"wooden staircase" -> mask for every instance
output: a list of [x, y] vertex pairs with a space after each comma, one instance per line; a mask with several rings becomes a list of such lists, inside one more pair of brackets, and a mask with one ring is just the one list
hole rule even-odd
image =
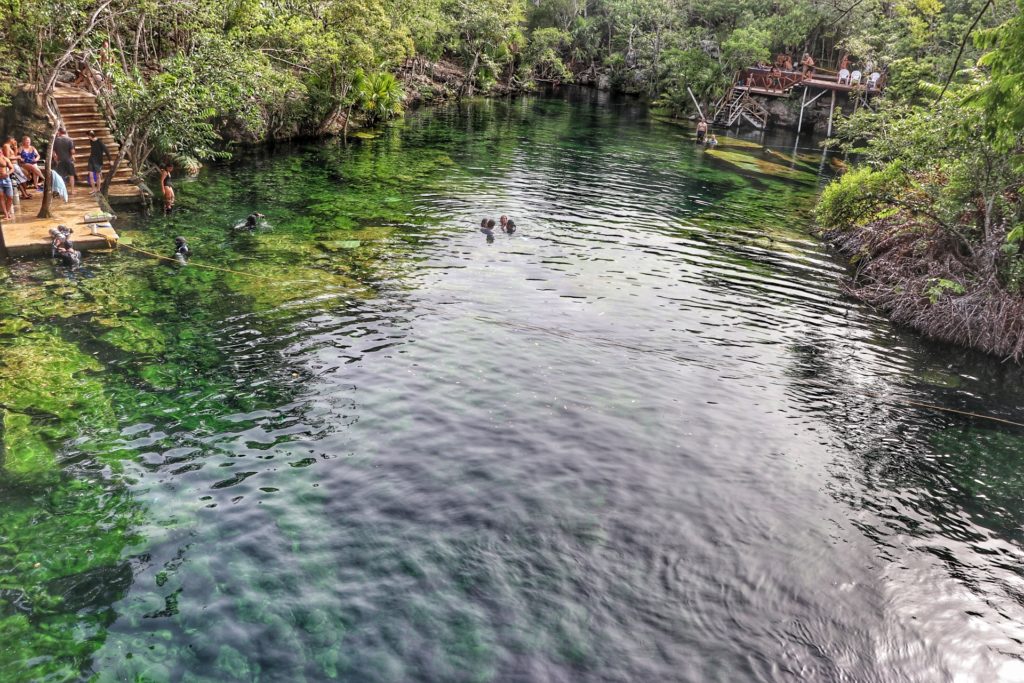
[[767, 126], [769, 115], [768, 110], [750, 95], [748, 88], [735, 84], [717, 103], [713, 123], [718, 126], [730, 128], [744, 121], [755, 128], [763, 129]]
[[[100, 110], [96, 97], [83, 89], [68, 87], [57, 87], [54, 93], [54, 97], [62, 124], [75, 144], [76, 187], [87, 187], [88, 161], [90, 150], [89, 130], [94, 131], [98, 139], [104, 142], [110, 155], [110, 159], [104, 159], [103, 165], [104, 177], [111, 171], [113, 161], [116, 157], [120, 148]], [[112, 202], [142, 198], [142, 193], [137, 184], [131, 179], [136, 175], [124, 159], [110, 184], [108, 199]]]

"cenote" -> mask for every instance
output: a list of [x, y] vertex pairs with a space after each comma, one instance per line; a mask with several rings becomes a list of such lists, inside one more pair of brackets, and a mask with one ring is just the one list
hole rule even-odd
[[[195, 264], [181, 269], [130, 251], [89, 255], [84, 270], [70, 278], [43, 260], [0, 265], [0, 380], [5, 458], [0, 500], [0, 679], [7, 681], [911, 681], [1024, 679], [1021, 429], [928, 407], [939, 406], [1011, 419], [1024, 409], [1019, 368], [922, 340], [841, 294], [844, 266], [809, 235], [811, 210], [830, 163], [807, 142], [726, 140], [714, 151], [694, 147], [690, 129], [655, 120], [640, 105], [585, 92], [421, 109], [373, 138], [247, 152], [177, 185], [179, 209], [173, 216], [123, 216], [120, 230], [136, 249], [169, 252], [175, 234], [189, 237]], [[478, 222], [505, 213], [517, 220], [517, 234], [486, 239]], [[254, 209], [267, 214], [266, 225], [252, 233], [231, 229]]]

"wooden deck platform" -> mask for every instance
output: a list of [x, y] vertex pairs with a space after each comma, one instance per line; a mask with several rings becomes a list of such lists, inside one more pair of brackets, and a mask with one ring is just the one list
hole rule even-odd
[[22, 200], [15, 208], [16, 217], [14, 221], [4, 221], [0, 227], [0, 239], [10, 257], [50, 255], [50, 241], [49, 230], [63, 223], [73, 230], [72, 238], [76, 248], [81, 251], [109, 248], [108, 237], [116, 241], [119, 237], [112, 228], [101, 228], [98, 235], [92, 235], [89, 227], [83, 224], [84, 215], [101, 209], [97, 199], [88, 193], [88, 188], [77, 187], [75, 195], [66, 203], [58, 197], [54, 197], [51, 206], [52, 219], [40, 219], [36, 217], [40, 208], [42, 192], [35, 192], [32, 200]]
[[771, 97], [787, 97], [793, 92], [805, 87], [814, 90], [823, 90], [847, 93], [857, 91], [861, 94], [868, 97], [881, 94], [881, 88], [868, 89], [865, 79], [859, 85], [839, 84], [836, 77], [828, 74], [818, 74], [814, 77], [809, 79], [803, 79], [799, 71], [782, 71], [778, 76], [780, 88], [768, 89], [771, 76], [768, 69], [749, 68], [742, 71], [739, 79], [743, 84], [737, 84], [733, 87], [741, 88], [748, 91], [752, 94]]

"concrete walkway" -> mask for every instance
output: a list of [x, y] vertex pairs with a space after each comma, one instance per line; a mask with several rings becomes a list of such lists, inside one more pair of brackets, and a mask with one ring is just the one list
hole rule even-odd
[[0, 240], [10, 257], [49, 255], [51, 242], [48, 231], [61, 223], [73, 229], [72, 240], [79, 251], [109, 248], [108, 237], [116, 242], [118, 235], [112, 228], [101, 228], [98, 235], [92, 235], [90, 227], [82, 223], [85, 214], [99, 211], [100, 207], [96, 198], [88, 193], [88, 188], [78, 188], [68, 203], [55, 196], [51, 203], [51, 219], [37, 219], [43, 193], [36, 191], [32, 200], [21, 200], [20, 206], [15, 207], [16, 217], [14, 221], [4, 221], [0, 227]]

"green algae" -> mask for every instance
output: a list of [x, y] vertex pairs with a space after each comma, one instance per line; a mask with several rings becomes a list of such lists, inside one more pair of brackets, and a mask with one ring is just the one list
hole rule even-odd
[[58, 469], [55, 453], [43, 438], [41, 431], [33, 425], [32, 418], [26, 415], [3, 410], [0, 414], [2, 418], [2, 460], [4, 473], [16, 481], [38, 485], [51, 481], [56, 477]]
[[[380, 576], [398, 572], [410, 582], [435, 582], [436, 566], [411, 552], [387, 556], [367, 552], [374, 539], [357, 539], [334, 563], [324, 563], [315, 535], [289, 517], [287, 507], [324, 510], [326, 495], [313, 488], [298, 495], [247, 464], [264, 457], [289, 476], [314, 482], [325, 461], [308, 447], [315, 435], [287, 433], [293, 416], [267, 417], [308, 388], [316, 374], [287, 360], [292, 339], [265, 342], [315, 316], [344, 316], [347, 305], [382, 294], [381, 283], [406, 269], [420, 239], [433, 239], [439, 220], [425, 213], [417, 195], [489, 192], [510, 166], [524, 137], [532, 149], [553, 150], [579, 134], [577, 122], [556, 105], [540, 104], [552, 114], [534, 127], [519, 112], [480, 128], [485, 134], [452, 133], [446, 120], [426, 117], [409, 136], [435, 136], [439, 142], [407, 144], [400, 130], [386, 130], [368, 144], [317, 146], [262, 162], [206, 169], [197, 182], [182, 182], [177, 215], [138, 218], [121, 232], [137, 248], [166, 256], [175, 235], [186, 234], [196, 254], [184, 269], [130, 250], [89, 258], [88, 277], [65, 278], [43, 263], [25, 268], [16, 280], [5, 273], [0, 303], [0, 387], [5, 405], [5, 436], [32, 487], [6, 480], [0, 490], [0, 558], [5, 614], [12, 613], [14, 596], [28, 596], [29, 612], [6, 617], [0, 626], [15, 644], [0, 655], [1, 680], [139, 680], [225, 681], [287, 676], [287, 681], [354, 679], [371, 669], [379, 680], [409, 680], [402, 659], [410, 654], [399, 627], [386, 632], [387, 649], [359, 651], [368, 626], [358, 616], [328, 604], [307, 609], [292, 605], [296, 584], [310, 597], [334, 595], [346, 565], [364, 562]], [[456, 606], [442, 616], [431, 601], [464, 603], [479, 590], [501, 591], [486, 570], [487, 541], [477, 547], [444, 540], [459, 551], [443, 561], [453, 567], [469, 561], [456, 595], [437, 595], [416, 605], [397, 605], [392, 616], [433, 635], [428, 654], [445, 679], [486, 681], [499, 676], [495, 628], [483, 615]], [[691, 174], [762, 217], [766, 235], [792, 220], [808, 192], [756, 168], [674, 161], [661, 152], [651, 166]], [[255, 488], [279, 493], [262, 498], [264, 514], [253, 526], [287, 539], [295, 574], [278, 576], [237, 553], [207, 517]], [[224, 603], [232, 624], [259, 624], [286, 653], [281, 672], [269, 673], [239, 642], [224, 642], [203, 609]], [[574, 666], [588, 666], [598, 657], [587, 637], [585, 613], [561, 616], [555, 641], [524, 636], [522, 641]], [[233, 228], [253, 209], [267, 214], [267, 228], [250, 233]], [[602, 139], [601, 152], [628, 155], [635, 140]], [[702, 224], [723, 231], [736, 224], [734, 215], [701, 217]], [[723, 256], [758, 274], [767, 267], [738, 253]], [[578, 162], [561, 157], [550, 162], [569, 177]], [[370, 469], [373, 455], [361, 452], [345, 464]], [[585, 543], [598, 546], [600, 536], [589, 526], [580, 532]], [[218, 489], [194, 475], [215, 470]], [[723, 145], [745, 151], [758, 145], [739, 142]], [[261, 428], [268, 434], [222, 437]], [[261, 349], [258, 359], [247, 356], [250, 345]], [[194, 653], [209, 640], [202, 660]]]
[[113, 414], [102, 383], [95, 375], [103, 368], [99, 362], [59, 336], [55, 330], [41, 326], [31, 333], [19, 336], [4, 346], [4, 352], [0, 360], [0, 395], [4, 409], [3, 434], [4, 472], [22, 481], [46, 482], [53, 477], [55, 465], [54, 452], [60, 443], [79, 434], [83, 430], [109, 424]]
[[809, 182], [814, 180], [814, 176], [807, 171], [791, 168], [776, 162], [763, 159], [751, 155], [719, 149], [708, 149], [704, 152], [713, 158], [732, 165], [747, 172], [762, 174], [766, 176], [782, 178], [793, 180], [801, 180]]

